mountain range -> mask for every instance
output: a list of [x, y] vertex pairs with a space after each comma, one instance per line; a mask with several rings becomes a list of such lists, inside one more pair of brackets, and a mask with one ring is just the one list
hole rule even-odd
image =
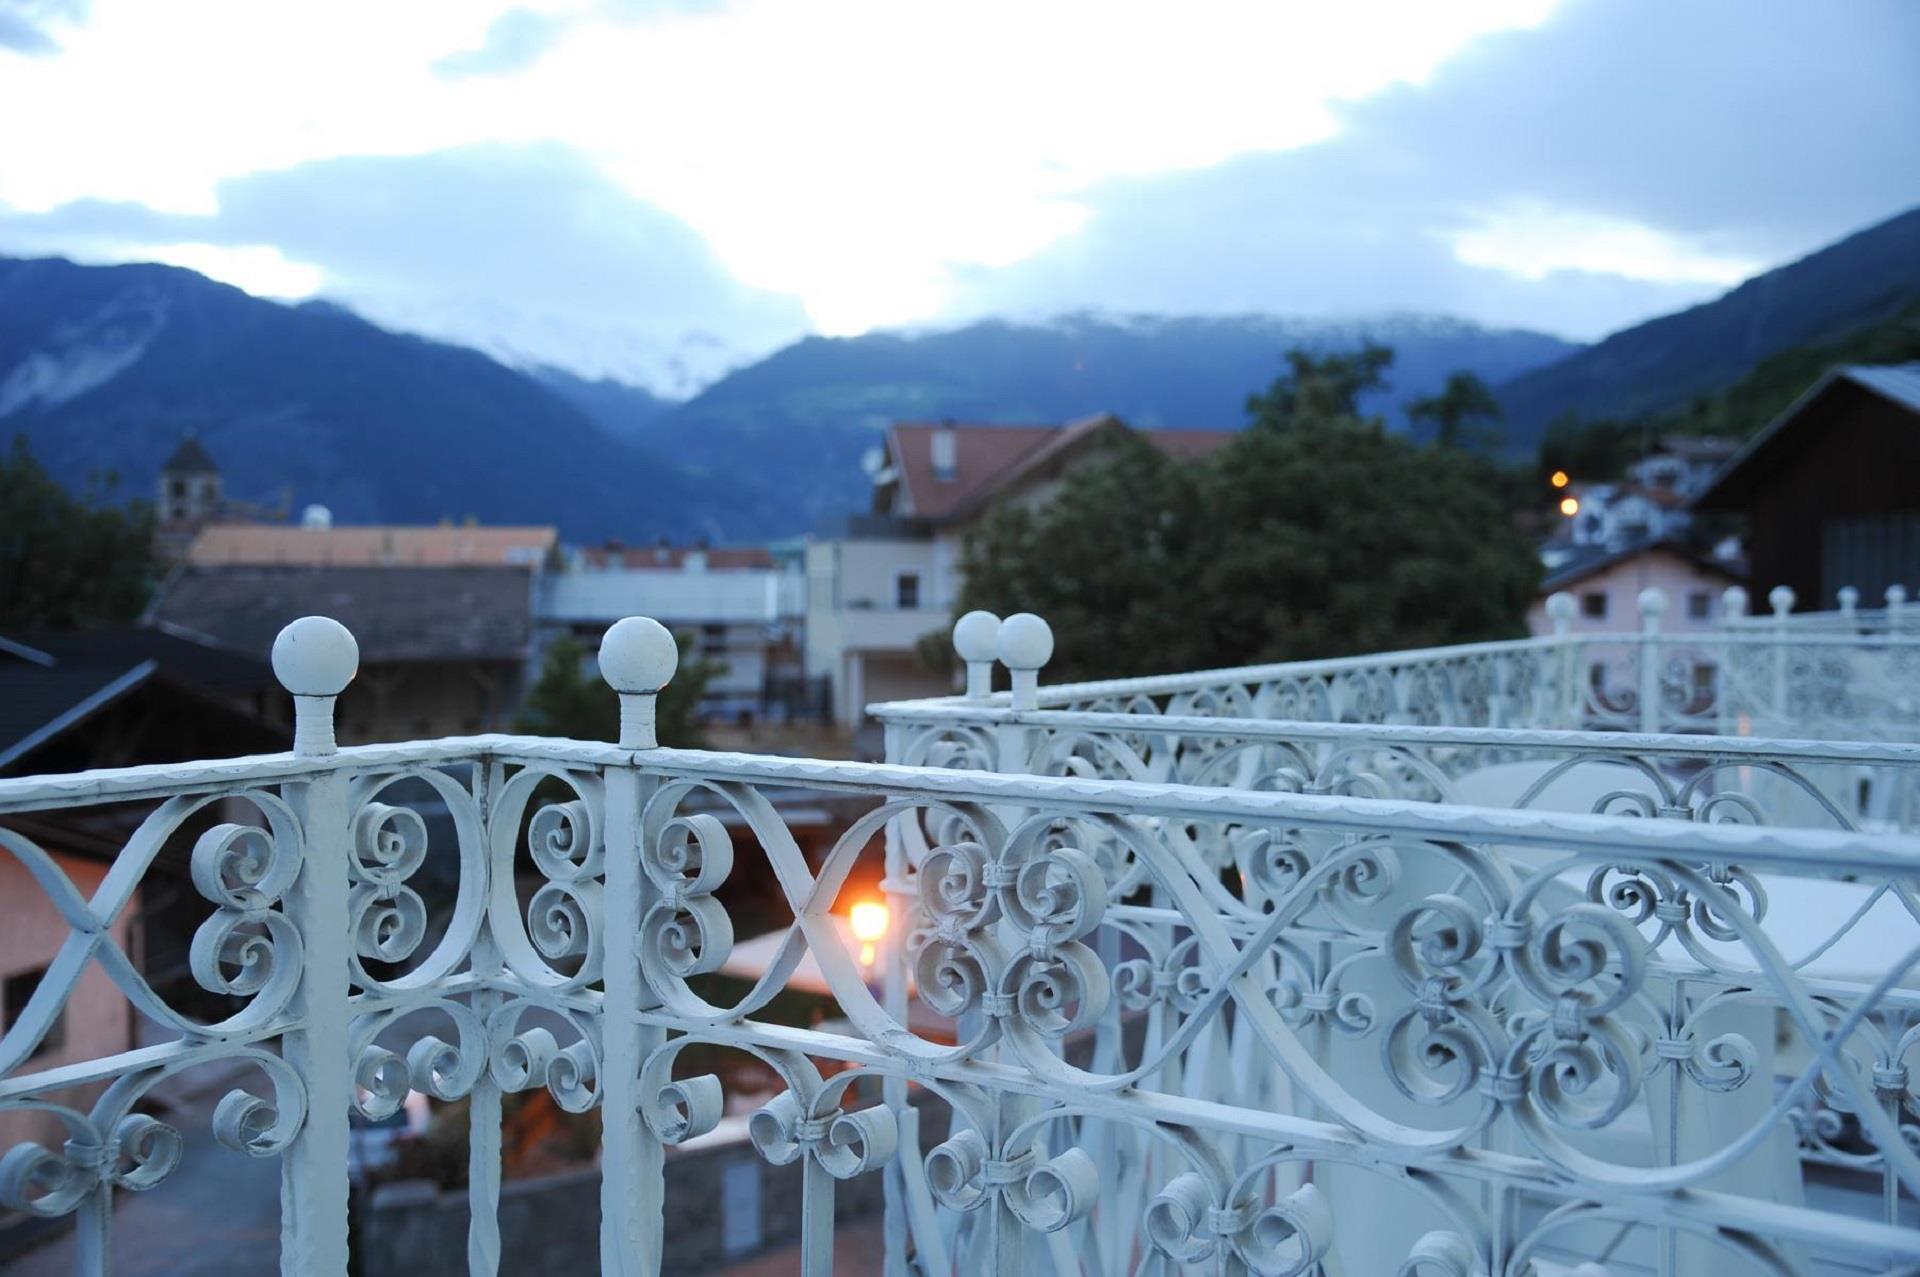
[[1715, 300], [1619, 331], [1586, 349], [1523, 374], [1496, 388], [1505, 413], [1508, 449], [1531, 452], [1549, 423], [1569, 413], [1588, 419], [1626, 419], [1669, 412], [1731, 385], [1768, 357], [1793, 348], [1828, 344], [1900, 312], [1920, 295], [1920, 207], [1894, 217], [1789, 264], [1751, 278]]
[[1547, 423], [1569, 413], [1589, 418], [1670, 411], [1727, 387], [1761, 359], [1883, 319], [1920, 295], [1920, 209], [1746, 282], [1719, 299], [1580, 347], [1547, 335], [1419, 315], [1336, 322], [1253, 316], [1227, 318], [1066, 316], [1046, 323], [978, 322], [955, 330], [804, 339], [722, 377], [684, 402], [550, 368], [512, 368], [476, 351], [385, 330], [328, 301], [289, 306], [260, 299], [179, 268], [151, 265], [81, 266], [59, 259], [0, 259], [0, 434], [23, 433], [50, 472], [74, 487], [111, 471], [133, 495], [150, 493], [158, 467], [186, 429], [194, 429], [219, 462], [233, 496], [325, 503], [342, 522], [423, 522], [472, 516], [488, 522], [554, 522], [569, 539], [677, 537], [747, 540], [795, 534], [865, 503], [862, 459], [891, 419], [954, 419], [963, 423], [1056, 422], [1108, 410], [1138, 424], [1172, 428], [1240, 425], [1247, 396], [1271, 382], [1291, 346], [1337, 351], [1375, 340], [1396, 349], [1390, 385], [1365, 406], [1398, 425], [1407, 402], [1465, 368], [1493, 384], [1507, 411], [1509, 448], [1530, 451]]

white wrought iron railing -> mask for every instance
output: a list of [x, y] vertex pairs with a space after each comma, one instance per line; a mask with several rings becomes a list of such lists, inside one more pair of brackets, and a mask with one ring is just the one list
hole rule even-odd
[[[659, 749], [652, 702], [674, 669], [672, 636], [639, 618], [614, 627], [600, 657], [623, 711], [616, 745], [500, 736], [335, 750], [331, 707], [356, 665], [350, 635], [311, 617], [282, 633], [274, 665], [297, 703], [291, 755], [0, 781], [0, 820], [136, 814], [124, 847], [96, 891], [82, 895], [45, 842], [0, 823], [0, 841], [35, 877], [68, 937], [0, 1049], [0, 1112], [40, 1114], [59, 1134], [18, 1144], [0, 1159], [0, 1203], [77, 1220], [83, 1270], [107, 1271], [115, 1194], [153, 1189], [179, 1167], [183, 1138], [140, 1103], [166, 1077], [217, 1064], [255, 1070], [212, 1116], [222, 1144], [281, 1162], [283, 1272], [346, 1271], [348, 1111], [384, 1112], [413, 1090], [470, 1103], [468, 1268], [498, 1269], [501, 1096], [534, 1087], [602, 1118], [600, 1268], [609, 1274], [659, 1271], [669, 1147], [716, 1128], [731, 1101], [720, 1075], [688, 1064], [696, 1050], [757, 1060], [783, 1086], [746, 1123], [761, 1156], [803, 1168], [799, 1271], [831, 1271], [837, 1182], [870, 1172], [886, 1179], [889, 1273], [1554, 1274], [1914, 1272], [1920, 1269], [1911, 1053], [1920, 1033], [1920, 840], [1865, 832], [1471, 807], [1448, 803]], [[115, 920], [176, 853], [207, 913], [192, 941], [192, 979], [228, 1009], [211, 1020], [168, 1004], [115, 942]], [[34, 1054], [83, 972], [101, 968], [157, 1031], [153, 1041], [82, 1063], [38, 1069]], [[732, 892], [759, 886], [789, 918], [764, 972], [745, 992], [714, 982], [733, 945]], [[873, 804], [808, 856], [774, 794], [857, 795]], [[871, 964], [836, 923], [869, 866], [896, 919]], [[769, 1008], [804, 959], [819, 967], [836, 1019], [785, 1024]], [[1016, 687], [1034, 689], [1044, 631], [1009, 621]], [[996, 721], [997, 758], [1031, 758], [1035, 727]], [[428, 906], [421, 872], [436, 856], [456, 870], [445, 908]]]
[[[1638, 629], [1619, 633], [1574, 630], [1575, 600], [1559, 593], [1546, 600], [1555, 633], [1532, 638], [1194, 672], [1033, 687], [1029, 707], [1141, 714], [1435, 726], [1686, 732], [1828, 739], [1920, 741], [1920, 630], [1864, 631], [1793, 624], [1791, 590], [1773, 590], [1774, 618], [1758, 626], [1746, 623], [1746, 591], [1734, 586], [1723, 597], [1725, 624], [1710, 630], [1675, 631], [1662, 628], [1669, 602], [1658, 588], [1640, 593]], [[1020, 687], [985, 696], [991, 703], [1024, 704]]]

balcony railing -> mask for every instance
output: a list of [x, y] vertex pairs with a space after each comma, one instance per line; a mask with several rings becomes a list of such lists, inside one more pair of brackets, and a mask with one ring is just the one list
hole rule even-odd
[[[1663, 789], [1643, 816], [1460, 805], [1450, 760], [1592, 760], [1606, 747], [1593, 733], [1279, 724], [1195, 714], [1188, 693], [1238, 687], [1248, 707], [1280, 704], [1266, 672], [1143, 692], [1145, 713], [1038, 711], [1049, 637], [1032, 617], [962, 627], [976, 691], [996, 651], [1012, 671], [1014, 694], [887, 711], [895, 747], [926, 722], [981, 746], [943, 766], [827, 762], [657, 748], [651, 711], [676, 659], [670, 634], [635, 618], [610, 631], [599, 664], [622, 704], [617, 744], [497, 736], [336, 750], [331, 707], [356, 667], [351, 636], [315, 617], [282, 633], [274, 667], [296, 700], [297, 748], [289, 755], [0, 781], [0, 818], [135, 817], [117, 861], [90, 895], [75, 889], [48, 841], [0, 826], [68, 937], [0, 1047], [0, 1109], [41, 1114], [60, 1134], [16, 1145], [0, 1161], [0, 1203], [77, 1220], [81, 1269], [108, 1271], [114, 1196], [153, 1188], [178, 1169], [187, 1142], [141, 1102], [168, 1077], [217, 1066], [253, 1071], [211, 1117], [226, 1154], [279, 1160], [282, 1271], [340, 1273], [348, 1268], [348, 1113], [388, 1113], [413, 1091], [470, 1105], [468, 1269], [498, 1270], [502, 1097], [543, 1087], [561, 1108], [601, 1115], [599, 1267], [610, 1274], [660, 1271], [670, 1150], [743, 1108], [753, 1148], [803, 1175], [798, 1270], [832, 1270], [836, 1184], [868, 1173], [884, 1178], [889, 1273], [1496, 1275], [1919, 1272], [1920, 1093], [1908, 1074], [1920, 1027], [1920, 839], [1863, 829], [1870, 811], [1832, 801], [1822, 829]], [[113, 936], [143, 884], [176, 858], [204, 907], [190, 968], [221, 1014], [194, 1015], [156, 993]], [[1734, 770], [1880, 767], [1900, 791], [1913, 756], [1897, 746], [1617, 735], [1616, 764], [1668, 783], [1688, 758]], [[101, 968], [156, 1031], [154, 1041], [83, 1063], [36, 1068], [35, 1053], [84, 971]], [[785, 919], [765, 971], [745, 990], [716, 978], [734, 946], [737, 894], [756, 888]], [[873, 805], [808, 853], [782, 806], [793, 793], [863, 798]], [[1400, 759], [1431, 791], [1324, 780], [1330, 754], [1364, 748]], [[796, 1026], [772, 1008], [804, 958], [819, 968], [836, 1018]], [[884, 892], [895, 920], [870, 961], [836, 921], [866, 889]], [[749, 1059], [781, 1081], [773, 1098], [743, 1101], [723, 1060]], [[1081, 736], [1130, 751], [1144, 769], [1089, 762]], [[1485, 647], [1419, 657], [1433, 670], [1474, 667]], [[445, 900], [429, 905], [432, 865], [452, 868]], [[1268, 786], [1270, 758], [1290, 751], [1295, 776]], [[1550, 640], [1492, 648], [1565, 656]]]
[[[1714, 631], [1664, 631], [1667, 599], [1659, 589], [1641, 593], [1639, 628], [1624, 632], [1579, 632], [1570, 628], [1576, 601], [1563, 593], [1547, 600], [1554, 634], [1524, 639], [1052, 686], [1036, 689], [1033, 708], [1161, 715], [1439, 726], [1682, 732], [1863, 740], [1920, 740], [1920, 627], [1857, 632], [1821, 623], [1801, 625], [1790, 614], [1792, 591], [1774, 590], [1775, 618], [1756, 626], [1746, 620], [1746, 592], [1735, 586], [1724, 595], [1725, 623]], [[987, 698], [1010, 705], [1010, 693]]]

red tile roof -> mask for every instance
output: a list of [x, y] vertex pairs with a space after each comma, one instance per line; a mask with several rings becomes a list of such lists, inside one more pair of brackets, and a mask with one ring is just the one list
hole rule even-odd
[[557, 542], [553, 527], [482, 526], [346, 526], [318, 528], [225, 523], [204, 527], [187, 550], [187, 563], [197, 567], [258, 566], [537, 566]]
[[[1020, 479], [1070, 455], [1105, 429], [1135, 429], [1109, 413], [1076, 420], [1065, 425], [1012, 426], [897, 422], [889, 429], [887, 451], [915, 516], [936, 521], [965, 516]], [[1135, 430], [1169, 456], [1186, 461], [1211, 454], [1235, 436], [1235, 430]], [[949, 427], [955, 434], [955, 466], [947, 477], [936, 475], [932, 457], [934, 435]]]
[[[679, 570], [684, 568], [686, 557], [695, 551], [694, 547], [666, 546], [626, 546], [615, 543], [581, 550], [581, 559], [589, 567], [599, 569], [614, 567], [629, 570]], [[771, 569], [775, 563], [767, 548], [756, 546], [714, 547], [705, 549], [707, 569], [714, 570]]]

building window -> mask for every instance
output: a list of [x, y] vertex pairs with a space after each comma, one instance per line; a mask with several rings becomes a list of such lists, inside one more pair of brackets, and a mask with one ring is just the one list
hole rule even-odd
[[723, 658], [726, 652], [727, 631], [725, 624], [703, 624], [701, 631], [700, 651], [703, 659], [711, 661]]
[[[22, 971], [6, 976], [0, 984], [0, 1003], [4, 1003], [4, 1033], [11, 1034], [30, 1000], [47, 973], [46, 966]], [[65, 1044], [65, 1007], [56, 1015], [47, 1033], [36, 1049], [36, 1054], [56, 1050]]]
[[1705, 621], [1711, 618], [1711, 594], [1706, 591], [1690, 591], [1687, 597], [1687, 612], [1689, 619], [1696, 621]]
[[1581, 612], [1582, 616], [1591, 619], [1605, 619], [1608, 614], [1608, 594], [1603, 591], [1589, 591], [1580, 595]]
[[916, 572], [900, 572], [896, 579], [896, 607], [901, 610], [917, 610], [920, 605], [920, 575]]

